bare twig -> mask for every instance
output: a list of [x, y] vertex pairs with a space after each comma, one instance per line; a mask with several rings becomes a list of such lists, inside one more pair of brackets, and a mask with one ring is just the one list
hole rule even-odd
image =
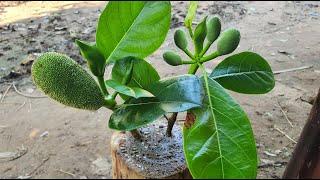
[[1, 98], [0, 103], [2, 103], [5, 97], [12, 86], [14, 84], [10, 84]]
[[76, 177], [76, 175], [72, 173], [65, 171], [64, 171], [61, 169], [56, 169], [56, 171], [69, 175], [73, 177]]
[[297, 142], [294, 140], [288, 135], [286, 133], [282, 131], [278, 128], [274, 126], [275, 131], [276, 130], [286, 137], [291, 141], [296, 144]]
[[293, 125], [291, 121], [289, 119], [286, 113], [283, 109], [279, 101], [277, 99], [278, 106], [279, 104], [280, 109], [288, 123], [289, 123], [292, 128], [293, 126]]
[[17, 148], [19, 149], [15, 152], [1, 152], [0, 155], [0, 160], [1, 160], [0, 162], [5, 161], [13, 161], [25, 155], [28, 151], [29, 150], [22, 145], [22, 148]]
[[29, 99], [28, 98], [29, 102], [29, 108], [28, 112], [30, 112], [32, 108], [31, 100]]
[[49, 156], [41, 162], [42, 163], [38, 165], [35, 169], [30, 172], [27, 176], [30, 176], [35, 172], [47, 162], [50, 158], [50, 156]]
[[312, 65], [310, 66], [305, 66], [294, 68], [282, 70], [276, 71], [274, 71], [274, 74], [278, 74], [282, 73], [295, 71], [307, 69], [314, 67]]
[[25, 107], [23, 106], [27, 103], [25, 102], [19, 106], [16, 110], [16, 112], [20, 110], [22, 107]]
[[1, 125], [0, 124], [0, 128], [7, 128], [9, 126]]
[[15, 105], [21, 105], [21, 103], [15, 102], [3, 102], [2, 104]]
[[47, 98], [47, 96], [33, 96], [24, 94], [17, 89], [14, 83], [12, 83], [13, 86], [16, 93], [22, 96], [30, 98]]

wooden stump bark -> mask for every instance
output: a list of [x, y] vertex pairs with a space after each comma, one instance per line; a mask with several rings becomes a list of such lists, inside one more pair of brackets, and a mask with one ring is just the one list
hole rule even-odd
[[283, 179], [302, 178], [320, 178], [320, 88], [318, 94], [313, 104], [313, 106], [309, 115], [308, 120], [303, 129], [298, 142], [295, 148], [292, 156], [287, 166], [283, 175]]
[[112, 175], [114, 179], [188, 179], [193, 179], [187, 168], [183, 152], [181, 127], [174, 126], [172, 137], [166, 137], [166, 122], [162, 120], [143, 128], [138, 129], [142, 136], [140, 140], [135, 139], [129, 132], [116, 132], [112, 135], [111, 142], [112, 168]]

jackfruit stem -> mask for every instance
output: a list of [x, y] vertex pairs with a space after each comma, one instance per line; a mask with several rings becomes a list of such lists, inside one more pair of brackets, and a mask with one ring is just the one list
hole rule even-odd
[[203, 62], [205, 62], [211, 60], [219, 56], [219, 55], [218, 51], [215, 51], [215, 52], [207, 56], [200, 59], [201, 64]]
[[199, 55], [199, 57], [203, 57], [203, 56], [208, 50], [212, 44], [214, 42], [207, 42], [206, 46], [205, 47], [201, 52]]
[[191, 55], [193, 54], [186, 48], [187, 49], [183, 49], [183, 50], [185, 53], [187, 55], [192, 59], [196, 58], [193, 56], [195, 55]]
[[189, 34], [192, 39], [193, 39], [193, 34], [192, 27], [191, 26], [193, 25], [187, 27], [188, 29]]
[[188, 71], [188, 74], [195, 74], [197, 71], [199, 67], [198, 64], [191, 64]]
[[100, 88], [104, 96], [110, 95], [109, 94], [106, 87], [104, 80], [104, 77], [102, 76], [97, 76], [98, 81], [100, 86]]

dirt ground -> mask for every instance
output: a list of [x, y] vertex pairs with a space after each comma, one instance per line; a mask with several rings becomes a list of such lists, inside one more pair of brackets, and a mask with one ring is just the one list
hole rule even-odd
[[[33, 61], [41, 52], [55, 51], [67, 54], [86, 67], [74, 42], [76, 38], [89, 41], [94, 41], [96, 24], [101, 10], [105, 7], [105, 2], [74, 2], [16, 2], [12, 4], [5, 2], [0, 2], [0, 153], [9, 152], [14, 156], [8, 159], [0, 158], [0, 178], [111, 178], [111, 172], [109, 142], [112, 131], [107, 128], [107, 121], [110, 115], [111, 111], [102, 108], [96, 112], [91, 112], [70, 108], [57, 103], [47, 98], [33, 85], [30, 75], [30, 68]], [[258, 178], [280, 178], [291, 155], [295, 143], [298, 139], [312, 105], [312, 101], [320, 85], [320, 2], [260, 2], [256, 1], [248, 2], [201, 2], [197, 15], [196, 22], [206, 15], [219, 15], [223, 21], [223, 29], [234, 27], [240, 30], [242, 38], [237, 52], [245, 50], [252, 50], [260, 54], [267, 59], [274, 71], [307, 66], [311, 68], [297, 71], [275, 74], [276, 86], [269, 94], [257, 96], [232, 93], [233, 97], [242, 105], [251, 120], [256, 140], [260, 161]], [[186, 11], [187, 2], [172, 2], [173, 6], [172, 25], [166, 40], [159, 50], [147, 59], [157, 68], [162, 77], [186, 73], [187, 67], [172, 67], [166, 64], [161, 58], [164, 50], [175, 49], [173, 41], [173, 33], [176, 28], [181, 28]], [[207, 68], [212, 69], [221, 59], [207, 64]], [[280, 131], [288, 135], [291, 139], [283, 135]]]

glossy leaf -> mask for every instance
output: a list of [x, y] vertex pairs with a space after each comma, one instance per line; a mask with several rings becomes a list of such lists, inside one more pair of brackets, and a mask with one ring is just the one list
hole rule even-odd
[[186, 17], [184, 22], [185, 26], [189, 28], [192, 27], [192, 22], [195, 16], [198, 4], [198, 2], [196, 1], [191, 1], [189, 7]]
[[124, 94], [128, 96], [136, 98], [145, 97], [154, 97], [151, 93], [143, 89], [136, 87], [134, 87], [132, 88], [122, 84], [114, 80], [110, 79], [111, 80], [106, 80], [105, 82], [107, 86], [113, 89], [117, 92]]
[[217, 65], [213, 71], [210, 76], [211, 77], [218, 82], [225, 88], [236, 92], [250, 94], [261, 94], [266, 93], [273, 89], [275, 82], [274, 78], [273, 73], [267, 61], [257, 54], [252, 52], [241, 52], [243, 53], [236, 54], [227, 58]]
[[171, 6], [170, 2], [159, 1], [157, 2], [145, 2], [139, 1], [123, 2], [116, 1], [112, 2], [109, 2], [99, 18], [98, 26], [96, 34], [96, 40], [98, 48], [102, 51], [108, 62], [120, 59], [127, 56], [134, 56], [142, 58], [146, 57], [159, 48], [163, 41], [164, 41], [170, 27], [171, 13]]
[[90, 70], [94, 75], [99, 77], [103, 76], [105, 71], [106, 61], [104, 57], [94, 43], [94, 45], [91, 45], [85, 42], [79, 40], [75, 40], [77, 45], [80, 49], [81, 54], [87, 61], [88, 66]]
[[165, 112], [164, 110], [160, 108], [159, 104], [160, 104], [159, 100], [156, 98], [138, 98], [140, 99], [129, 98], [124, 104], [120, 105], [120, 107], [114, 111], [109, 120], [109, 128], [117, 130], [126, 131], [128, 131], [133, 130], [150, 123], [156, 120], [166, 113]]
[[[112, 70], [112, 79], [118, 82], [122, 82], [126, 74], [129, 70], [131, 68], [131, 64], [133, 64], [133, 67], [131, 79], [127, 85], [127, 86], [132, 87], [137, 87], [149, 91], [149, 87], [152, 83], [157, 82], [160, 78], [160, 77], [157, 72], [149, 63], [142, 59], [134, 57], [126, 57], [122, 59], [117, 61], [116, 62]], [[121, 97], [125, 100], [129, 99], [128, 98], [128, 97], [122, 95]]]
[[129, 131], [130, 130], [135, 129], [152, 122], [156, 120], [161, 116], [166, 113], [173, 112], [178, 112], [185, 111], [192, 108], [201, 106], [202, 100], [203, 91], [201, 83], [197, 76], [193, 75], [183, 75], [161, 80], [155, 83], [151, 86], [150, 91], [156, 98], [143, 98], [135, 99], [131, 98], [118, 108], [114, 112], [111, 116], [109, 122], [109, 127], [112, 129]]
[[196, 76], [187, 74], [188, 75], [182, 75], [163, 79], [157, 83], [153, 84], [150, 88], [149, 91], [155, 95], [161, 102], [161, 108], [168, 112], [180, 112], [185, 111], [192, 108], [201, 106], [202, 101], [203, 97], [203, 90], [200, 79]]
[[203, 107], [191, 110], [191, 112], [195, 117], [195, 123], [190, 127], [184, 127], [184, 151], [189, 170], [194, 178], [215, 178], [219, 179], [224, 178], [255, 178], [257, 169], [257, 158], [255, 141], [248, 117], [238, 104], [231, 98], [219, 84], [209, 77], [206, 84], [204, 80], [206, 95], [204, 100]]

